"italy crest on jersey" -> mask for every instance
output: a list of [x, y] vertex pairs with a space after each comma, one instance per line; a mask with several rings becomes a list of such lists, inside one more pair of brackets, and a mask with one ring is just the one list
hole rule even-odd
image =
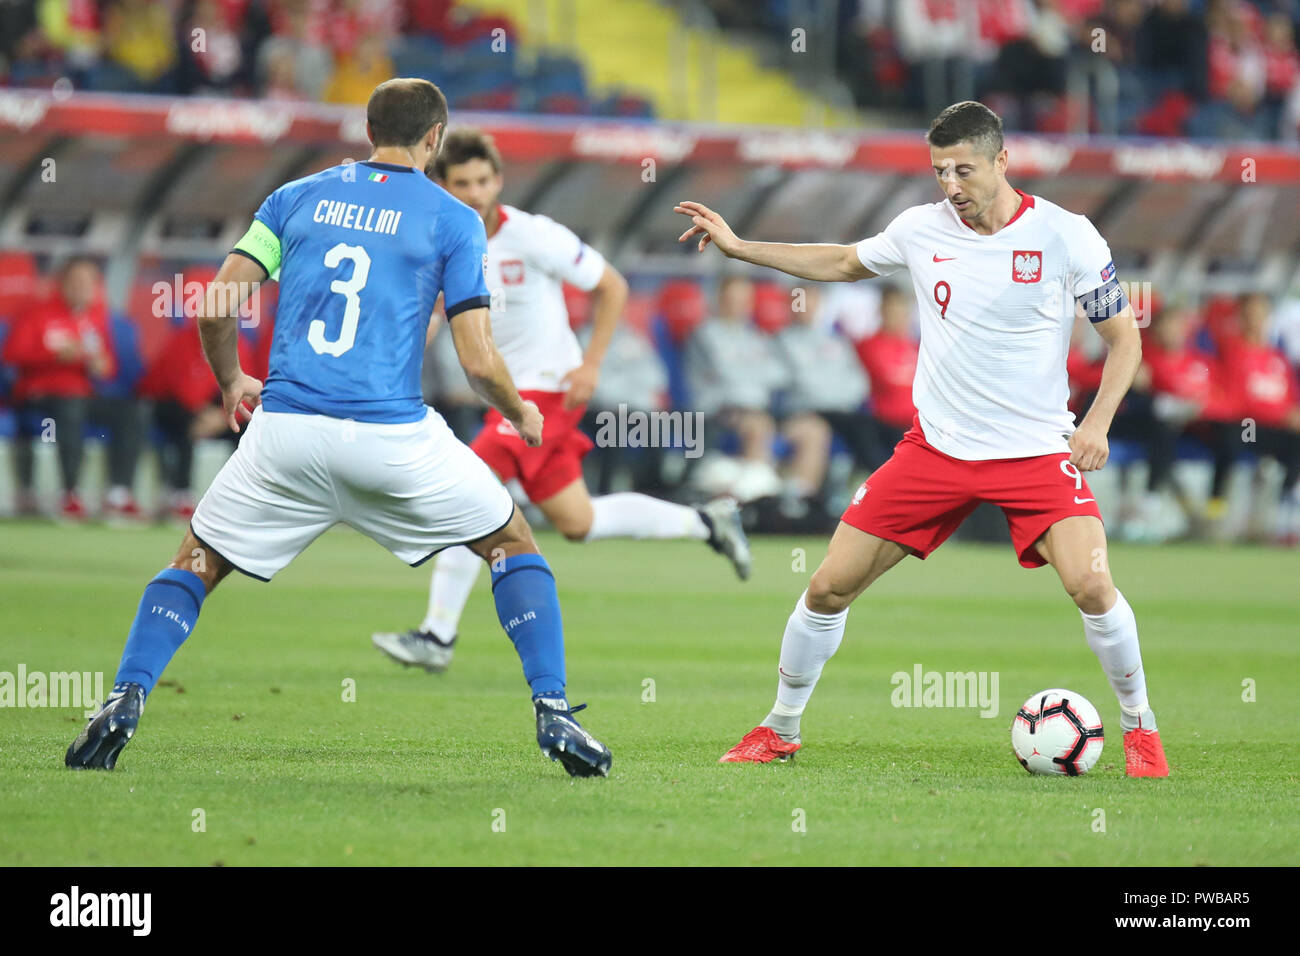
[[1015, 250], [1013, 254], [1012, 277], [1015, 282], [1026, 283], [1035, 283], [1040, 281], [1042, 270], [1042, 251], [1035, 251]]

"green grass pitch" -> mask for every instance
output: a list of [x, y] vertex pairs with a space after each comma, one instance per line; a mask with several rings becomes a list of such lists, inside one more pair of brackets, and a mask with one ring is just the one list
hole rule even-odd
[[[765, 715], [775, 690], [777, 653], [785, 618], [825, 550], [824, 539], [759, 539], [752, 581], [737, 583], [726, 564], [693, 542], [609, 542], [580, 547], [546, 534], [539, 539], [557, 575], [566, 622], [571, 700], [592, 705], [582, 719], [615, 752], [611, 778], [574, 781], [537, 751], [527, 691], [516, 656], [497, 624], [483, 574], [466, 615], [456, 661], [444, 676], [399, 667], [370, 646], [371, 630], [409, 627], [423, 612], [429, 569], [410, 569], [352, 531], [327, 534], [269, 586], [233, 574], [204, 607], [200, 623], [151, 697], [141, 728], [112, 773], [69, 772], [61, 759], [84, 720], [77, 709], [0, 708], [0, 865], [511, 864], [1144, 864], [1294, 864], [1300, 859], [1295, 750], [1300, 721], [1300, 568], [1293, 552], [1190, 547], [1112, 550], [1112, 568], [1139, 617], [1149, 684], [1173, 773], [1167, 781], [1125, 778], [1116, 704], [1052, 570], [1020, 570], [1009, 548], [948, 545], [925, 563], [908, 559], [859, 600], [804, 719], [804, 750], [787, 765], [719, 766], [716, 758]], [[109, 684], [142, 588], [177, 546], [176, 529], [124, 530], [0, 524], [0, 672], [102, 670]], [[1099, 705], [1108, 733], [1100, 764], [1082, 779], [1032, 778], [1011, 756], [1008, 730], [1016, 708], [1031, 692], [1066, 685]], [[924, 670], [998, 672], [998, 715], [986, 720], [973, 708], [895, 708], [891, 674]]]

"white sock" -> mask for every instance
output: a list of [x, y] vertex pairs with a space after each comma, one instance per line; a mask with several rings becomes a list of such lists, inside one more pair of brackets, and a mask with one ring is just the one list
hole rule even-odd
[[842, 643], [848, 610], [833, 614], [823, 614], [811, 611], [806, 605], [807, 591], [800, 597], [787, 623], [780, 653], [778, 693], [773, 709], [760, 724], [771, 728], [789, 742], [798, 742], [800, 734], [800, 719], [825, 665]]
[[479, 573], [486, 562], [466, 546], [456, 546], [445, 550], [437, 555], [431, 580], [428, 611], [420, 627], [421, 631], [432, 632], [441, 640], [448, 641], [458, 633], [459, 621]]
[[693, 538], [706, 541], [709, 537], [708, 528], [696, 510], [690, 507], [658, 499], [640, 493], [624, 492], [592, 498], [593, 512], [592, 525], [585, 540], [590, 541], [606, 538], [623, 537], [644, 539], [657, 538]]
[[1133, 729], [1140, 723], [1146, 729], [1155, 730], [1153, 714], [1149, 721], [1141, 718], [1150, 712], [1138, 638], [1137, 624], [1133, 610], [1121, 593], [1117, 591], [1117, 601], [1111, 609], [1099, 615], [1091, 615], [1081, 611], [1087, 642], [1097, 656], [1121, 706], [1121, 723], [1124, 729]]

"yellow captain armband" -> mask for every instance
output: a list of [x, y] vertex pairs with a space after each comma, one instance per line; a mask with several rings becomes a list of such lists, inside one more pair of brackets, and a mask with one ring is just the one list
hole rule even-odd
[[278, 279], [281, 262], [281, 246], [280, 239], [262, 221], [255, 219], [247, 232], [234, 246], [234, 251], [244, 254], [262, 266], [269, 278]]

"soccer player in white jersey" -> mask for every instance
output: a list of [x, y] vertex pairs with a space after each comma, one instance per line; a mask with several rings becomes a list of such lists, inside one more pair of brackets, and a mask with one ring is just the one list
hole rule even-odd
[[[698, 539], [729, 559], [742, 580], [749, 575], [750, 553], [735, 502], [723, 497], [697, 509], [632, 492], [590, 497], [580, 463], [594, 445], [578, 426], [597, 382], [600, 366], [628, 295], [626, 281], [601, 255], [562, 224], [498, 202], [503, 182], [501, 158], [490, 136], [474, 128], [450, 131], [429, 173], [456, 198], [478, 211], [488, 233], [487, 279], [492, 295], [492, 334], [522, 397], [535, 402], [546, 419], [543, 445], [530, 448], [496, 410], [491, 410], [471, 447], [503, 481], [517, 479], [530, 500], [567, 539], [582, 542], [614, 537]], [[405, 632], [372, 634], [373, 643], [396, 660], [438, 672], [448, 667], [463, 611], [483, 563], [465, 547], [448, 548], [438, 556], [432, 576], [427, 613], [419, 627]], [[593, 294], [593, 334], [584, 353], [570, 327], [562, 287], [565, 281]]]
[[[1141, 346], [1135, 317], [1117, 280], [1108, 246], [1088, 220], [1010, 186], [1000, 118], [983, 105], [969, 101], [951, 105], [935, 119], [926, 136], [943, 201], [906, 209], [878, 235], [853, 245], [761, 243], [739, 239], [718, 214], [696, 202], [681, 202], [675, 209], [693, 220], [681, 241], [699, 237], [700, 252], [711, 242], [725, 255], [815, 281], [851, 281], [909, 270], [921, 310], [921, 343], [913, 394], [918, 415], [891, 458], [861, 486], [842, 518], [822, 562], [788, 620], [780, 653], [778, 697], [768, 717], [721, 758], [721, 762], [764, 762], [787, 758], [801, 747], [800, 719], [825, 664], [841, 643], [849, 605], [880, 576], [909, 554], [925, 559], [982, 500], [1002, 507], [1020, 563], [1031, 568], [1051, 563], [1081, 613], [1085, 634], [1119, 700], [1128, 776], [1167, 777], [1168, 767], [1147, 695], [1134, 612], [1111, 580], [1101, 515], [1083, 474], [1107, 463], [1109, 425], [1140, 364]], [[1077, 302], [1109, 348], [1099, 393], [1077, 429], [1067, 408], [1066, 356]]]

